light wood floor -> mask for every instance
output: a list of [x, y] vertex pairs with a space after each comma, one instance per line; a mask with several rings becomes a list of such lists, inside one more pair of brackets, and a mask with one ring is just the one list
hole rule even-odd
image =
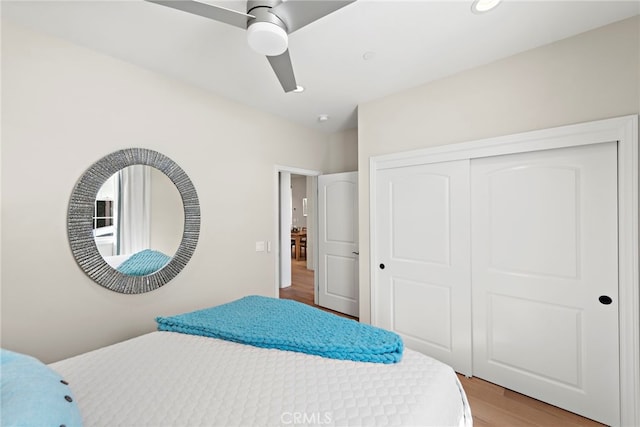
[[[589, 427], [601, 426], [601, 424], [504, 388], [475, 377], [469, 378], [458, 375], [469, 400], [475, 427], [496, 426], [514, 427], [519, 426], [537, 426], [552, 427], [561, 426], [576, 427], [580, 426]], [[300, 261], [292, 260], [292, 286], [280, 290], [280, 298], [295, 300], [328, 311], [332, 311], [314, 305], [314, 271], [306, 269], [306, 261]], [[340, 313], [332, 312], [345, 317], [350, 317]]]
[[565, 426], [577, 427], [581, 426], [588, 427], [603, 426], [601, 424], [575, 414], [480, 379], [476, 377], [468, 378], [458, 375], [467, 395], [471, 408], [475, 427], [496, 426], [542, 426], [546, 427]]
[[279, 294], [280, 298], [285, 299], [292, 299], [338, 315], [356, 320], [359, 320], [357, 318], [340, 313], [318, 306], [314, 304], [314, 271], [306, 268], [306, 260], [292, 260], [292, 285], [286, 288], [280, 289]]

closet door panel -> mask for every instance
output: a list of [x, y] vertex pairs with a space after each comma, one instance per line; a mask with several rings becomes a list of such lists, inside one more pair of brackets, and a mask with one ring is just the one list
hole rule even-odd
[[399, 332], [408, 347], [422, 352], [451, 365], [457, 372], [471, 374], [471, 345], [469, 259], [469, 160], [382, 170], [378, 173], [376, 188], [376, 254], [375, 301], [376, 325]]
[[471, 164], [472, 255], [474, 375], [608, 424], [619, 424], [617, 269], [617, 151], [615, 143], [604, 144], [509, 155], [473, 160]]

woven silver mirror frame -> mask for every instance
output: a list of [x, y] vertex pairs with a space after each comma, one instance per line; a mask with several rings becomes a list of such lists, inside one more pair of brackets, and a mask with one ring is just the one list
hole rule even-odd
[[[170, 281], [183, 269], [195, 251], [200, 231], [200, 208], [197, 193], [187, 174], [173, 161], [162, 154], [155, 151], [141, 148], [130, 148], [121, 150], [108, 155], [94, 163], [80, 178], [73, 190], [69, 204], [67, 224], [69, 241], [73, 255], [81, 269], [99, 285], [116, 292], [128, 294], [136, 294], [148, 292], [157, 289]], [[169, 263], [159, 270], [147, 276], [134, 276], [124, 275], [106, 263], [97, 248], [93, 232], [94, 203], [99, 190], [106, 180], [122, 169], [134, 165], [147, 165], [158, 169], [167, 175], [176, 186], [181, 196], [184, 210], [184, 228], [181, 243]]]

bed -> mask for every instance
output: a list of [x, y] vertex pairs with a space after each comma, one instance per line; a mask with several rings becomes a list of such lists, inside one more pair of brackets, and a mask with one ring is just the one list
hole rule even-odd
[[68, 383], [85, 426], [258, 426], [299, 425], [372, 426], [385, 425], [408, 426], [472, 426], [472, 419], [467, 399], [454, 371], [447, 365], [409, 349], [403, 349], [401, 360], [396, 363], [377, 363], [343, 360], [295, 351], [267, 348], [211, 337], [171, 331], [157, 331], [48, 365]]

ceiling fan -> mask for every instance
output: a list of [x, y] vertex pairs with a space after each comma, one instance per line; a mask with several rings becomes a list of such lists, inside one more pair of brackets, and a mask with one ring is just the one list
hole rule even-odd
[[247, 0], [246, 13], [191, 0], [146, 0], [151, 2], [215, 20], [247, 30], [248, 45], [255, 51], [266, 56], [285, 92], [296, 90], [297, 86], [288, 49], [288, 34], [293, 32], [355, 1], [349, 0]]

